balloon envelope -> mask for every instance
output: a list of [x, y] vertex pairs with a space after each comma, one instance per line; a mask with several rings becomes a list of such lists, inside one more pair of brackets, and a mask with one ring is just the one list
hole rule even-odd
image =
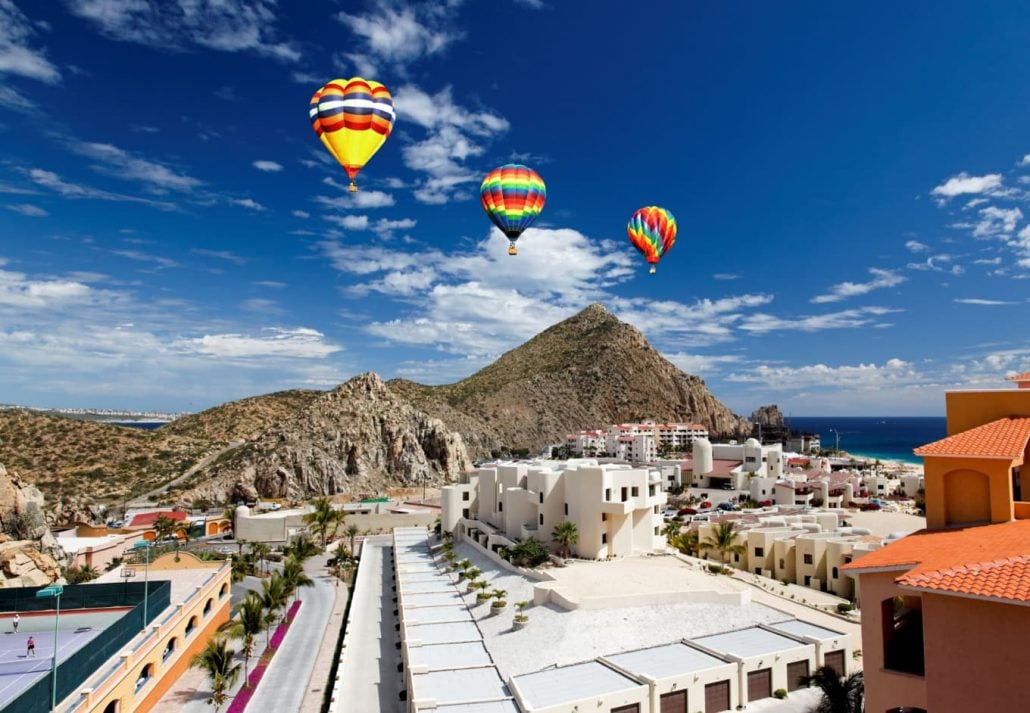
[[509, 254], [515, 254], [514, 244], [523, 231], [531, 225], [541, 212], [546, 200], [546, 187], [541, 177], [533, 170], [521, 164], [508, 164], [495, 169], [488, 174], [481, 185], [481, 203], [489, 218], [510, 240]]
[[[627, 228], [630, 242], [644, 255], [648, 263], [654, 266], [660, 261], [661, 257], [669, 251], [675, 243], [677, 232], [677, 224], [673, 215], [665, 209], [655, 206], [649, 206], [640, 209], [635, 212], [628, 223]], [[651, 272], [655, 272], [656, 268], [652, 267]]]
[[380, 83], [357, 77], [352, 79], [335, 79], [316, 91], [309, 104], [309, 114], [314, 130], [328, 150], [346, 171], [351, 180], [350, 190], [357, 190], [354, 180], [361, 169], [379, 149], [391, 132], [396, 117], [391, 96], [386, 87]]

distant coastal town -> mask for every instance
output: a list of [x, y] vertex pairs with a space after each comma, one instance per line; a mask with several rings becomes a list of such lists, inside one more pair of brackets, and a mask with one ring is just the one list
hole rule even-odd
[[84, 420], [115, 423], [169, 423], [183, 416], [189, 415], [188, 411], [175, 413], [155, 411], [136, 411], [112, 409], [78, 408], [56, 408], [27, 406], [12, 404], [0, 404], [0, 410], [25, 410], [40, 413], [57, 415]]

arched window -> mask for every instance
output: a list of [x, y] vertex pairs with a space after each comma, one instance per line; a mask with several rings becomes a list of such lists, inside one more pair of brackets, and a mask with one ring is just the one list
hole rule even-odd
[[196, 628], [198, 621], [197, 616], [194, 616], [189, 619], [184, 632], [186, 637], [190, 636]]
[[229, 584], [224, 582], [220, 589], [219, 594], [219, 599], [224, 598], [228, 594], [229, 590]]
[[119, 699], [111, 700], [103, 710], [103, 713], [120, 713], [121, 708]]
[[176, 649], [178, 645], [178, 637], [172, 637], [167, 643], [164, 651], [162, 657], [162, 661], [167, 661], [169, 657], [173, 654]]
[[141, 670], [135, 684], [135, 692], [138, 693], [149, 682], [153, 675], [154, 668], [153, 664], [148, 663]]
[[213, 604], [213, 599], [209, 598], [206, 602], [203, 611], [203, 615], [205, 616], [209, 615], [212, 610]]

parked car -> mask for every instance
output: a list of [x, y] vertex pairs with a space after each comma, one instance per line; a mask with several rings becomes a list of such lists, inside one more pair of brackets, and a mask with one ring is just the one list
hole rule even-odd
[[687, 515], [696, 515], [698, 511], [693, 508], [687, 507], [679, 509], [678, 514], [682, 516]]
[[701, 509], [707, 509], [712, 508], [713, 504], [709, 501], [704, 501], [700, 503], [698, 507]]
[[674, 509], [666, 509], [662, 511], [662, 515], [664, 519], [672, 519], [676, 517], [679, 513]]
[[722, 502], [717, 505], [717, 509], [725, 511], [734, 511], [739, 510], [739, 507], [735, 504], [731, 502]]
[[727, 481], [722, 484], [722, 489], [725, 490], [733, 490], [735, 489], [733, 484], [732, 481]]

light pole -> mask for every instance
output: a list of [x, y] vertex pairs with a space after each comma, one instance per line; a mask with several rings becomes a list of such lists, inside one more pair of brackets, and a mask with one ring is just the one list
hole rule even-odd
[[839, 431], [835, 429], [828, 429], [834, 433], [836, 438], [835, 443], [835, 454], [839, 454]]
[[57, 680], [58, 627], [59, 625], [60, 603], [60, 598], [63, 592], [63, 585], [52, 585], [37, 591], [35, 595], [36, 598], [56, 598], [56, 609], [54, 635], [54, 644], [52, 664], [52, 684], [51, 707], [52, 713], [56, 710]]
[[151, 543], [146, 540], [140, 540], [131, 545], [134, 550], [145, 549], [145, 581], [143, 609], [143, 630], [146, 630], [147, 625], [148, 603], [149, 558]]

